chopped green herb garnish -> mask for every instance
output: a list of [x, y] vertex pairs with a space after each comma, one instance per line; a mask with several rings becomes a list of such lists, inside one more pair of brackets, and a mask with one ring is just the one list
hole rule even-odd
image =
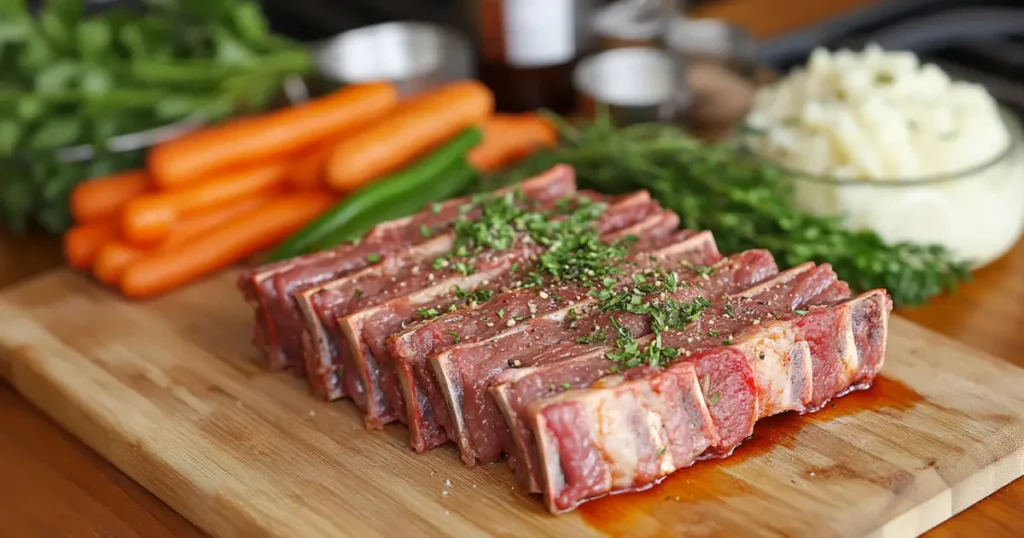
[[379, 262], [382, 258], [380, 254], [369, 254], [366, 259], [370, 263], [375, 263]]
[[808, 312], [808, 310], [807, 310], [798, 309], [793, 312], [799, 316], [803, 316], [807, 314]]
[[716, 337], [720, 335], [720, 331], [718, 330], [713, 330], [713, 329], [707, 331], [707, 335], [711, 337]]
[[470, 299], [472, 302], [481, 303], [486, 302], [492, 299], [494, 295], [492, 291], [484, 289], [479, 289], [470, 294]]
[[522, 285], [524, 287], [544, 287], [544, 280], [538, 273], [534, 272], [529, 272], [526, 277]]
[[562, 388], [566, 390], [570, 389], [571, 387], [570, 383], [566, 382], [562, 384]]
[[458, 344], [461, 340], [461, 339], [458, 333], [454, 330], [448, 330], [447, 333], [453, 337], [454, 343]]
[[354, 290], [353, 295], [353, 299], [357, 299], [363, 296], [362, 290], [358, 289], [358, 288]]
[[722, 396], [720, 392], [713, 392], [707, 399], [707, 405], [712, 406], [716, 404], [720, 401]]
[[428, 238], [432, 235], [430, 228], [425, 225], [421, 225], [420, 228], [420, 232], [423, 237]]
[[442, 313], [435, 308], [427, 308], [425, 309], [418, 309], [417, 314], [420, 318], [425, 319], [430, 319], [438, 316]]
[[503, 318], [505, 313], [505, 311], [504, 309], [500, 309], [497, 311], [497, 315], [499, 318]]
[[707, 266], [699, 266], [692, 263], [688, 261], [683, 261], [681, 265], [693, 271], [700, 277], [705, 278], [709, 277], [714, 274], [715, 270], [713, 267]]
[[665, 287], [666, 291], [672, 293], [678, 290], [678, 284], [677, 275], [675, 272], [671, 272], [664, 276], [661, 281]]
[[442, 208], [443, 207], [441, 203], [433, 203], [431, 206], [431, 210], [433, 214], [438, 214], [441, 212]]
[[460, 273], [467, 276], [475, 273], [476, 271], [475, 267], [471, 264], [463, 262], [456, 262], [453, 266], [454, 269]]
[[607, 359], [623, 364], [626, 369], [646, 364], [653, 367], [664, 367], [668, 361], [678, 356], [678, 350], [671, 348], [663, 348], [661, 334], [656, 332], [653, 342], [644, 349], [641, 348], [639, 343], [626, 328], [621, 325], [615, 318], [611, 316], [610, 320], [617, 333], [616, 343], [616, 350], [604, 354]]
[[595, 330], [589, 335], [581, 336], [576, 339], [576, 342], [580, 344], [597, 344], [604, 343], [606, 339], [606, 333], [602, 330]]

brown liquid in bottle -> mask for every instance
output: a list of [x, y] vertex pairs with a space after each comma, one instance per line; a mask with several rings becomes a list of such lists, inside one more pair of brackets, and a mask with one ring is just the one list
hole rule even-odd
[[580, 33], [586, 24], [585, 16], [588, 0], [473, 0], [479, 50], [479, 78], [494, 91], [497, 110], [508, 112], [518, 112], [546, 108], [562, 113], [570, 112], [575, 106], [575, 95], [572, 82], [572, 70], [581, 51], [583, 41]]

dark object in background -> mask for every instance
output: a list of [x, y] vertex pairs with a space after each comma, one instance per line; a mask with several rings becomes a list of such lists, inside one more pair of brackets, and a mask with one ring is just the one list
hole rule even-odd
[[323, 39], [344, 31], [367, 25], [399, 20], [423, 21], [447, 25], [465, 32], [469, 32], [469, 25], [462, 12], [461, 0], [261, 0], [275, 30], [294, 38], [306, 41]]
[[471, 36], [478, 59], [477, 74], [495, 93], [497, 108], [503, 111], [522, 111], [542, 107], [565, 113], [576, 105], [570, 76], [576, 59], [590, 47], [587, 35], [590, 7], [600, 4], [602, 0], [348, 0], [341, 2], [326, 0], [263, 0], [275, 29], [297, 39], [318, 40], [361, 26], [393, 20], [411, 20], [439, 23]]
[[572, 71], [578, 57], [590, 47], [589, 19], [595, 0], [464, 0], [465, 12], [469, 18], [478, 54], [478, 76], [495, 94], [496, 108], [501, 111], [518, 112], [545, 108], [561, 113], [569, 112], [575, 105], [575, 95], [572, 82]]
[[[263, 0], [265, 9], [275, 29], [289, 36], [306, 41], [320, 40], [354, 28], [390, 21], [425, 21], [444, 25], [469, 36], [480, 36], [479, 28], [494, 33], [493, 18], [486, 21], [479, 19], [478, 15], [492, 15], [502, 0], [347, 0], [343, 2], [328, 0]], [[575, 49], [567, 62], [534, 66], [523, 69], [508, 66], [501, 58], [504, 47], [500, 45], [496, 54], [487, 39], [473, 39], [476, 56], [481, 60], [477, 68], [477, 74], [496, 94], [497, 107], [504, 111], [534, 109], [542, 105], [563, 112], [573, 106], [573, 92], [571, 84], [571, 63], [577, 56]], [[543, 12], [547, 3], [556, 4], [583, 0], [527, 0], [527, 4], [539, 4]], [[546, 39], [543, 33], [536, 39]], [[503, 0], [518, 2], [523, 0]]]

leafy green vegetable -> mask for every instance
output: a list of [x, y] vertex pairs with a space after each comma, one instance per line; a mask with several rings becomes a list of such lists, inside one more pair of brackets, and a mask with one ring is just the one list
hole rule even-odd
[[[26, 0], [0, 0], [0, 225], [19, 233], [34, 224], [56, 233], [70, 225], [66, 195], [82, 179], [142, 165], [142, 151], [113, 153], [105, 146], [111, 137], [149, 129], [186, 119], [214, 121], [236, 112], [265, 109], [285, 78], [310, 72], [313, 64], [307, 48], [271, 34], [256, 0], [145, 0], [142, 10], [111, 9], [86, 11], [85, 0], [48, 0], [36, 14], [29, 13]], [[57, 149], [88, 144], [99, 150], [91, 160], [59, 158]]]
[[573, 164], [581, 187], [611, 193], [647, 189], [665, 206], [678, 212], [685, 228], [713, 230], [720, 250], [733, 253], [752, 248], [769, 248], [781, 266], [789, 267], [809, 260], [831, 263], [837, 272], [857, 290], [885, 287], [898, 305], [916, 305], [970, 277], [967, 266], [940, 246], [909, 244], [887, 244], [871, 231], [847, 231], [839, 217], [820, 217], [796, 210], [791, 203], [791, 179], [778, 169], [748, 156], [734, 144], [706, 145], [673, 126], [645, 124], [619, 129], [612, 125], [605, 114], [593, 122], [575, 128], [559, 120], [562, 147], [537, 154], [511, 170], [487, 178], [481, 188], [489, 190], [521, 180], [559, 162]]

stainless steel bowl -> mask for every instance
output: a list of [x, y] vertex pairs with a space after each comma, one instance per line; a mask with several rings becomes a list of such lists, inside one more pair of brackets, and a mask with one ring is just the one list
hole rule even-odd
[[574, 71], [574, 84], [580, 100], [580, 108], [585, 113], [591, 113], [598, 104], [606, 105], [615, 121], [623, 125], [646, 122], [670, 122], [676, 120], [688, 105], [689, 95], [677, 65], [668, 54], [658, 49], [646, 47], [622, 47], [595, 54], [581, 61]]
[[395, 83], [401, 94], [408, 95], [450, 82], [474, 77], [474, 60], [472, 50], [466, 38], [452, 30], [434, 24], [414, 22], [390, 22], [351, 30], [315, 45], [313, 49], [318, 72], [330, 81], [345, 84], [384, 80]]

